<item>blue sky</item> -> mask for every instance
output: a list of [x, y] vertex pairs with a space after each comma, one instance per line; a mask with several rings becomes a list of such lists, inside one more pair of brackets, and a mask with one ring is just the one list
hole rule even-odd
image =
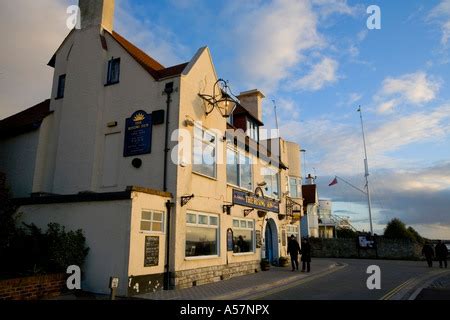
[[[374, 193], [375, 231], [382, 233], [385, 221], [397, 216], [430, 238], [450, 237], [450, 53], [450, 0], [405, 1], [285, 0], [212, 1], [200, 0], [169, 0], [165, 1], [117, 0], [115, 29], [166, 66], [189, 61], [200, 46], [209, 45], [219, 76], [229, 81], [234, 92], [257, 88], [266, 94], [264, 105], [264, 122], [269, 129], [274, 126], [272, 99], [277, 103], [281, 135], [300, 144], [307, 150], [305, 172], [317, 174], [320, 197], [334, 199], [339, 214], [351, 216], [357, 226], [367, 230], [367, 209], [361, 196], [341, 183], [333, 187], [327, 186], [335, 175], [341, 176], [363, 187], [363, 153], [359, 117], [356, 111], [359, 104], [363, 107]], [[49, 96], [51, 71], [45, 65], [68, 31], [65, 25], [65, 7], [78, 1], [19, 0], [11, 3], [2, 3], [0, 36], [11, 40], [2, 44], [0, 56], [0, 119]], [[381, 8], [381, 30], [368, 30], [366, 7], [375, 4]], [[32, 57], [16, 51], [16, 47], [35, 52]], [[37, 74], [41, 75], [42, 83], [33, 82]], [[37, 39], [28, 39], [31, 28]], [[28, 95], [19, 94], [25, 89]]]

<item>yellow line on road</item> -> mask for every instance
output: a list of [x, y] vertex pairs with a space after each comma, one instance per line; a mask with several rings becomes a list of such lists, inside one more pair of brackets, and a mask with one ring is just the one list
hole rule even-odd
[[382, 297], [378, 300], [388, 300], [397, 293], [401, 290], [406, 286], [410, 284], [410, 283], [416, 279], [415, 277], [413, 278], [411, 278], [406, 281], [393, 289], [387, 293]]
[[268, 290], [261, 294], [257, 294], [253, 295], [246, 299], [247, 300], [257, 300], [262, 298], [276, 293], [281, 292], [296, 286], [307, 283], [325, 276], [338, 271], [348, 266], [348, 264], [342, 264], [341, 266], [337, 266], [327, 271], [298, 280], [295, 281], [287, 285], [282, 286], [274, 289]]

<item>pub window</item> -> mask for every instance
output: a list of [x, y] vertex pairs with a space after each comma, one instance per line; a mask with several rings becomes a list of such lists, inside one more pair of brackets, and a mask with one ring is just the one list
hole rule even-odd
[[241, 253], [254, 252], [254, 220], [238, 219], [233, 219], [233, 253]]
[[279, 171], [273, 167], [265, 167], [263, 168], [262, 169], [262, 174], [264, 178], [264, 182], [266, 183], [265, 188], [265, 194], [269, 197], [275, 198], [278, 199], [280, 198], [279, 193], [280, 188], [279, 187]]
[[216, 148], [217, 144], [216, 139], [216, 135], [209, 131], [204, 129], [196, 124], [194, 128], [194, 134], [193, 163], [192, 170], [195, 172], [209, 177], [216, 178]]
[[253, 184], [252, 185], [253, 178], [251, 160], [250, 156], [247, 156], [241, 152], [239, 152], [232, 147], [227, 147], [227, 182], [233, 185], [238, 186], [247, 190], [252, 190]]
[[112, 58], [108, 63], [107, 83], [105, 84], [110, 85], [119, 83], [120, 73], [120, 58]]
[[300, 186], [301, 183], [300, 178], [293, 177], [289, 177], [289, 192], [291, 197], [294, 198], [300, 198], [300, 194], [299, 190]]
[[294, 225], [286, 225], [286, 231], [287, 241], [291, 240], [290, 239], [291, 235], [294, 235], [298, 242], [298, 226]]
[[247, 119], [247, 135], [251, 138], [256, 141], [259, 141], [259, 127], [254, 120]]
[[64, 75], [60, 75], [58, 79], [58, 85], [56, 99], [60, 99], [64, 97], [65, 86], [66, 78], [66, 74], [62, 74]]
[[200, 213], [188, 213], [186, 220], [186, 232], [185, 255], [186, 257], [209, 256], [214, 256], [218, 255], [219, 231], [219, 219], [217, 215], [213, 215]]
[[140, 230], [144, 232], [160, 232], [160, 233], [164, 232], [164, 214], [163, 212], [155, 211], [145, 210], [141, 212], [141, 217]]

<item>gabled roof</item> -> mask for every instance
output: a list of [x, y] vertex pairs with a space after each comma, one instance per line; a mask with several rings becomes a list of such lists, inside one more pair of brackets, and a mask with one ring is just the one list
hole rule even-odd
[[114, 31], [111, 34], [108, 30], [104, 30], [109, 34], [148, 72], [155, 80], [159, 80], [163, 78], [180, 75], [188, 64], [189, 63], [185, 63], [181, 64], [167, 68], [141, 50], [119, 34]]
[[[155, 80], [159, 80], [165, 78], [180, 75], [184, 70], [189, 63], [185, 63], [173, 66], [167, 68], [157, 61], [148, 55], [142, 50], [137, 47], [129, 41], [115, 31], [111, 32], [105, 29], [103, 30], [109, 34], [112, 38], [124, 48], [126, 52], [142, 66]], [[64, 40], [56, 52], [52, 57], [48, 64], [51, 67], [55, 67], [56, 58], [56, 54], [62, 46], [76, 29], [73, 29]]]
[[0, 121], [0, 138], [5, 138], [10, 137], [24, 133], [30, 131], [35, 130], [39, 128], [44, 118], [51, 113], [50, 108], [50, 100], [48, 99], [32, 107], [25, 110]]
[[309, 204], [315, 204], [317, 201], [316, 194], [317, 196], [317, 188], [315, 184], [310, 184], [312, 185], [302, 185], [302, 195], [304, 199], [304, 201], [303, 203], [305, 207]]

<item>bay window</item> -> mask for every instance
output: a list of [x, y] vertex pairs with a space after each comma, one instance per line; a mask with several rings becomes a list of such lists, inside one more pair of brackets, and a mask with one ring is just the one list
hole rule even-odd
[[219, 219], [217, 215], [213, 215], [200, 213], [188, 213], [186, 219], [186, 231], [185, 254], [186, 257], [206, 256], [213, 256], [218, 255], [219, 233]]

